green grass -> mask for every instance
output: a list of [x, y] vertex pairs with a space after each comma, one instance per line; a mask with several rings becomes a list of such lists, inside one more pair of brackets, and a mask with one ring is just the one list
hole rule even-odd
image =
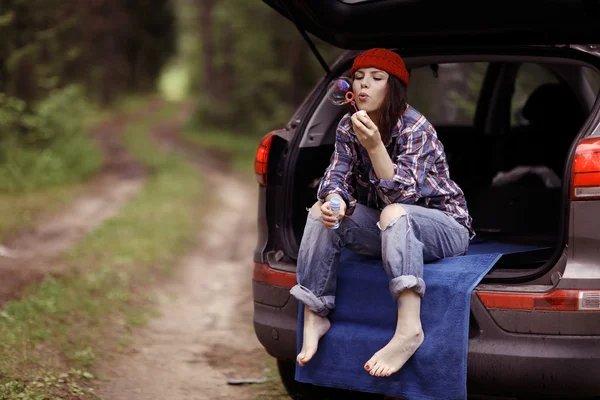
[[234, 171], [238, 172], [250, 178], [254, 179], [254, 161], [259, 142], [263, 135], [251, 135], [237, 134], [233, 132], [210, 130], [203, 130], [191, 123], [183, 132], [183, 138], [202, 147], [222, 153], [228, 157]]
[[19, 194], [0, 193], [0, 241], [4, 241], [9, 237], [17, 234], [28, 229], [43, 215], [55, 211], [66, 204], [85, 188], [83, 184], [76, 184], [63, 187], [58, 187]]
[[102, 108], [96, 107], [90, 115], [90, 120], [92, 124], [100, 123], [111, 118], [117, 117], [121, 115], [134, 113], [139, 110], [143, 109], [149, 101], [148, 96], [144, 95], [128, 95], [117, 99], [109, 106]]
[[149, 175], [143, 188], [117, 216], [101, 225], [58, 262], [64, 265], [66, 273], [48, 277], [28, 290], [24, 299], [8, 303], [0, 313], [0, 399], [42, 400], [49, 399], [92, 399], [96, 397], [91, 390], [94, 381], [93, 368], [97, 359], [127, 344], [129, 332], [133, 327], [144, 324], [155, 312], [153, 301], [141, 287], [171, 274], [177, 258], [190, 246], [199, 216], [199, 204], [202, 191], [202, 179], [196, 169], [181, 158], [158, 149], [148, 137], [147, 132], [151, 125], [171, 115], [176, 109], [176, 105], [168, 105], [150, 121], [134, 123], [126, 130], [126, 143], [129, 149], [148, 170]]
[[264, 377], [270, 380], [266, 383], [254, 388], [252, 400], [281, 400], [290, 399], [280, 379], [276, 362], [274, 358], [268, 355], [265, 355], [264, 365], [265, 363], [264, 372]]

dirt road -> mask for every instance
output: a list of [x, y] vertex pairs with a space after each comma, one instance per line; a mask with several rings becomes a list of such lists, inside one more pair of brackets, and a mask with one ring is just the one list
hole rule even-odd
[[99, 174], [85, 185], [81, 193], [60, 211], [45, 216], [35, 223], [33, 227], [25, 232], [20, 232], [2, 243], [0, 258], [0, 306], [10, 300], [19, 296], [22, 290], [33, 283], [40, 281], [49, 273], [56, 273], [60, 267], [52, 261], [63, 252], [72, 247], [96, 227], [116, 214], [141, 188], [145, 177], [145, 171], [129, 154], [121, 142], [121, 134], [129, 122], [142, 118], [155, 111], [160, 104], [160, 100], [151, 100], [146, 107], [130, 114], [124, 114], [100, 124], [93, 131], [93, 135], [106, 156], [105, 164]]
[[[137, 333], [129, 350], [109, 365], [102, 366], [102, 378], [108, 379], [96, 393], [105, 400], [124, 400], [167, 399], [171, 400], [216, 399], [256, 399], [258, 386], [228, 385], [228, 379], [264, 378], [265, 352], [255, 336], [252, 324], [252, 296], [251, 291], [252, 255], [256, 240], [256, 189], [254, 185], [214, 167], [215, 163], [206, 162], [208, 155], [191, 152], [187, 152], [205, 172], [207, 197], [215, 196], [205, 204], [211, 208], [198, 228], [197, 246], [193, 252], [182, 259], [176, 277], [160, 289], [160, 315]], [[163, 144], [182, 149], [169, 138], [169, 128], [157, 136]]]

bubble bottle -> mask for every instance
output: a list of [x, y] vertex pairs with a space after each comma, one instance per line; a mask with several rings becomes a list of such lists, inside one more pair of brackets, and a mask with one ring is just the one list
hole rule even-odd
[[[339, 197], [334, 197], [329, 200], [330, 206], [330, 208], [337, 220], [338, 217], [339, 218], [339, 213], [341, 205], [341, 201]], [[333, 225], [333, 229], [337, 229], [339, 226], [339, 219], [334, 226]]]

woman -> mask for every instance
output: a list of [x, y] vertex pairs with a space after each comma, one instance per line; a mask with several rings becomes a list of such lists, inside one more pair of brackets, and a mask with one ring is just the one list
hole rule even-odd
[[[304, 325], [302, 349], [297, 357], [298, 364], [303, 367], [316, 353], [319, 340], [331, 328], [327, 315], [335, 306], [336, 270], [342, 246], [360, 254], [382, 257], [384, 267], [390, 278], [389, 289], [398, 306], [397, 324], [394, 336], [387, 345], [373, 355], [363, 366], [373, 376], [388, 376], [399, 370], [414, 353], [424, 340], [420, 317], [420, 304], [425, 291], [423, 263], [437, 259], [465, 254], [472, 233], [471, 220], [462, 190], [451, 180], [444, 151], [433, 127], [419, 112], [406, 103], [406, 88], [408, 84], [408, 73], [401, 57], [388, 49], [368, 49], [356, 58], [351, 69], [353, 91], [359, 111], [344, 116], [338, 125], [334, 153], [319, 186], [318, 200], [309, 212], [298, 256], [297, 269], [298, 284], [291, 289], [291, 294], [304, 304]], [[338, 218], [331, 212], [329, 200], [338, 196], [342, 201]], [[339, 219], [339, 228], [332, 229]]]

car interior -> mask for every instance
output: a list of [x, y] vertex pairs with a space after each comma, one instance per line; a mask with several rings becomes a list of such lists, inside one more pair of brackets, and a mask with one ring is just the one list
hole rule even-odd
[[[560, 224], [564, 168], [569, 151], [595, 100], [599, 83], [597, 70], [572, 60], [520, 58], [516, 57], [490, 60], [456, 59], [438, 63], [416, 57], [405, 59], [410, 72], [408, 103], [424, 114], [434, 126], [446, 152], [452, 178], [464, 191], [478, 240], [491, 239], [519, 244], [533, 244], [549, 250], [556, 246]], [[332, 154], [337, 124], [349, 106], [336, 106], [323, 99], [311, 117], [300, 142], [294, 186], [293, 230], [296, 241], [300, 244], [306, 217], [306, 210], [315, 202], [318, 185]]]

